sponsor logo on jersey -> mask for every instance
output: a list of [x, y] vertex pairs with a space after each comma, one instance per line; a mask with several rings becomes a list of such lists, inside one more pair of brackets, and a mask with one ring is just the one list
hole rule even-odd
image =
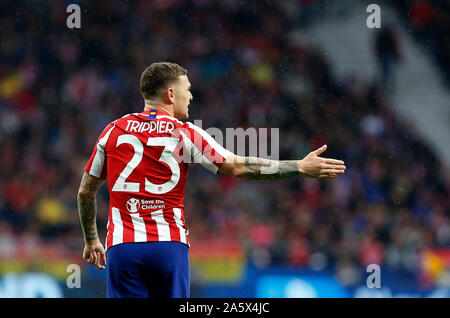
[[126, 204], [127, 210], [132, 213], [136, 212], [138, 211], [140, 207], [140, 203], [138, 199], [134, 198], [132, 198], [128, 200]]

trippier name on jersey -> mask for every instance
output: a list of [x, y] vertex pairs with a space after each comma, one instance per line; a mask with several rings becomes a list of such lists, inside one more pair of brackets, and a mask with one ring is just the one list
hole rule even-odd
[[162, 133], [171, 133], [174, 129], [174, 125], [172, 122], [166, 121], [157, 121], [145, 122], [133, 120], [127, 120], [127, 124], [125, 130], [131, 132], [139, 132], [139, 133], [147, 131], [150, 133], [154, 132], [154, 131], [159, 134]]

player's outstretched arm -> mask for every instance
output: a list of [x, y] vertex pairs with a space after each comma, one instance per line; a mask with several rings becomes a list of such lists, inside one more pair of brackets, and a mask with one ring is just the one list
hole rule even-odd
[[78, 208], [81, 225], [83, 231], [85, 246], [83, 253], [83, 258], [89, 263], [100, 269], [106, 268], [100, 262], [106, 265], [106, 255], [103, 246], [99, 241], [96, 222], [97, 211], [96, 196], [98, 190], [104, 181], [103, 179], [95, 177], [85, 172], [82, 178], [77, 197]]
[[333, 178], [340, 174], [344, 173], [346, 168], [343, 161], [334, 159], [318, 157], [327, 149], [326, 144], [320, 148], [310, 153], [302, 160], [290, 160], [282, 161], [253, 157], [244, 157], [233, 155], [228, 156], [220, 168], [219, 172], [239, 178], [257, 180], [272, 180], [286, 178], [300, 175], [313, 178]]

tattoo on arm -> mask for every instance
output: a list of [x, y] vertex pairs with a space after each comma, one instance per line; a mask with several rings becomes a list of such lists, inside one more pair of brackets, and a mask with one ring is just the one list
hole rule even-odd
[[300, 173], [296, 161], [292, 160], [282, 161], [271, 160], [262, 158], [250, 157], [246, 157], [244, 163], [245, 172], [242, 176], [243, 178], [255, 180], [270, 180], [281, 179], [299, 175]]
[[81, 183], [79, 192], [77, 197], [78, 209], [81, 225], [83, 232], [85, 241], [90, 242], [94, 241], [98, 239], [96, 220], [97, 213], [96, 194], [104, 180], [90, 175], [84, 172]]

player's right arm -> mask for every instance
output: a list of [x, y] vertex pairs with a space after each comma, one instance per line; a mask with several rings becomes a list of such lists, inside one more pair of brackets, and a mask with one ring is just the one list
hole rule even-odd
[[100, 262], [106, 265], [106, 257], [104, 248], [98, 237], [96, 221], [97, 212], [96, 195], [98, 190], [106, 178], [107, 169], [106, 168], [106, 161], [105, 150], [106, 144], [114, 126], [111, 122], [100, 135], [94, 148], [94, 150], [85, 168], [77, 196], [78, 209], [81, 226], [82, 227], [85, 244], [83, 252], [83, 258], [89, 263], [100, 269], [106, 268]]
[[77, 197], [77, 201], [80, 221], [83, 233], [85, 244], [83, 252], [83, 258], [89, 263], [100, 269], [104, 269], [106, 267], [100, 263], [101, 262], [106, 265], [106, 257], [103, 245], [101, 243], [98, 237], [96, 221], [97, 212], [96, 195], [98, 190], [104, 181], [104, 179], [98, 178], [89, 174], [84, 172]]
[[259, 180], [270, 180], [281, 179], [300, 175], [313, 178], [333, 178], [340, 174], [344, 173], [346, 168], [343, 161], [334, 159], [318, 157], [326, 150], [326, 144], [320, 148], [310, 153], [302, 160], [288, 160], [282, 161], [253, 157], [246, 157], [238, 156], [233, 154], [229, 155], [220, 167], [219, 172], [225, 174], [244, 179]]

